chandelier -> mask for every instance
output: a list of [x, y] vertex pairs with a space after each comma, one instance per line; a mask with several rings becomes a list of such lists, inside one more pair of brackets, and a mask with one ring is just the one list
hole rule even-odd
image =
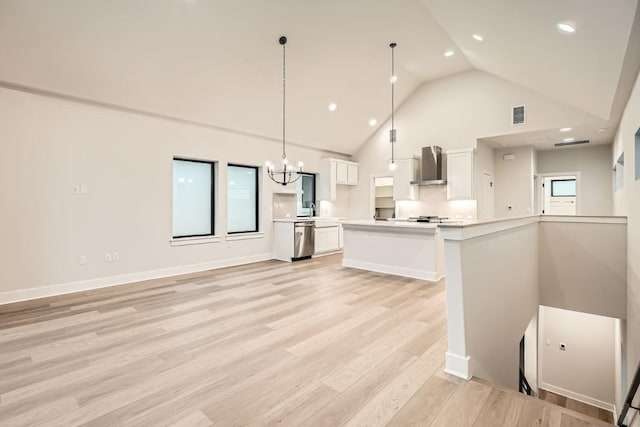
[[282, 45], [283, 58], [282, 79], [282, 168], [279, 170], [275, 170], [275, 166], [271, 161], [267, 160], [265, 164], [269, 178], [275, 182], [284, 186], [290, 183], [296, 182], [302, 176], [303, 162], [297, 162], [298, 170], [294, 171], [286, 156], [285, 135], [285, 122], [286, 78], [286, 60], [285, 45], [288, 39], [284, 36], [280, 36], [279, 41], [280, 45]]

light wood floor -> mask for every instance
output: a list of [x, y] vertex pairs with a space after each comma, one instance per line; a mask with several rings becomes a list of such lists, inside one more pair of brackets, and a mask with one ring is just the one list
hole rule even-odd
[[290, 264], [273, 261], [152, 281], [26, 303], [0, 306], [0, 426], [121, 426], [260, 426], [264, 425], [303, 426], [567, 426], [607, 425], [572, 411], [480, 381], [461, 381], [442, 372], [446, 347], [446, 319], [444, 282], [434, 283], [342, 268], [340, 255]]
[[593, 406], [549, 391], [543, 389], [539, 389], [538, 397], [546, 401], [575, 411], [610, 423], [614, 423], [613, 412]]

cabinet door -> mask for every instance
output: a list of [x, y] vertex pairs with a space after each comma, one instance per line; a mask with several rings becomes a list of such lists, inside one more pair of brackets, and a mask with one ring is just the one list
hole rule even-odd
[[338, 250], [339, 246], [339, 227], [331, 227], [319, 228], [315, 229], [315, 252], [316, 254]]
[[324, 158], [321, 162], [319, 176], [317, 182], [317, 200], [336, 201], [336, 162]]
[[348, 178], [348, 184], [351, 185], [357, 185], [358, 183], [358, 165], [352, 164], [347, 164], [348, 174], [347, 172]]
[[397, 168], [394, 174], [393, 199], [397, 201], [406, 200], [416, 200], [418, 196], [418, 190], [416, 185], [409, 184], [416, 180], [417, 160], [413, 158], [408, 158], [406, 159], [397, 159], [396, 164]]
[[336, 182], [339, 184], [347, 184], [348, 182], [348, 165], [347, 163], [339, 162], [335, 162], [336, 164]]
[[447, 200], [464, 200], [473, 199], [474, 152], [468, 152], [452, 153], [447, 155]]

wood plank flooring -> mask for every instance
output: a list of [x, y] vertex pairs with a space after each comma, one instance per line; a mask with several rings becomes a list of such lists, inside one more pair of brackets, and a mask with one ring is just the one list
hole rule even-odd
[[462, 381], [443, 372], [446, 343], [446, 314], [444, 282], [435, 283], [343, 268], [340, 254], [291, 264], [273, 261], [179, 276], [0, 307], [0, 425], [5, 426], [378, 426], [595, 426], [607, 424], [563, 408], [480, 381]]
[[543, 389], [539, 389], [539, 398], [546, 401], [575, 411], [609, 423], [614, 423], [613, 412], [587, 404], [552, 392]]

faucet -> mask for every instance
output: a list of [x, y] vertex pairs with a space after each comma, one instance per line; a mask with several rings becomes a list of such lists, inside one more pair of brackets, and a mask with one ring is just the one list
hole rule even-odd
[[316, 207], [315, 203], [311, 202], [310, 205], [311, 210], [310, 211], [309, 217], [310, 217], [314, 216]]

